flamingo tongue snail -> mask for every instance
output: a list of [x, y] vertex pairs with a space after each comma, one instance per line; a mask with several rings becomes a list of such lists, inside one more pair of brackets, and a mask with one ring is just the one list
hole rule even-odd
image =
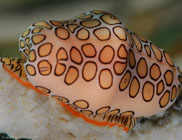
[[69, 20], [60, 21], [50, 20], [37, 22], [25, 30], [21, 36], [19, 42], [19, 50], [23, 58], [14, 58], [2, 57], [1, 61], [5, 70], [7, 71], [22, 84], [31, 88], [45, 95], [49, 95], [56, 99], [61, 105], [65, 107], [75, 115], [82, 118], [87, 122], [101, 126], [107, 125], [112, 126], [119, 125], [127, 132], [134, 127], [137, 117], [147, 117], [165, 110], [175, 102], [181, 91], [182, 85], [182, 73], [179, 67], [175, 65], [166, 51], [158, 48], [149, 41], [133, 32], [129, 31], [117, 18], [109, 13], [102, 11], [95, 10], [80, 15]]

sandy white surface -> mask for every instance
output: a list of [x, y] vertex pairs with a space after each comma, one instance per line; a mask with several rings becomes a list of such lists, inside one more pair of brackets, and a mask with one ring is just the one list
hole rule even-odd
[[34, 140], [99, 140], [182, 140], [182, 108], [181, 99], [172, 107], [167, 111], [156, 116], [150, 117], [150, 119], [143, 119], [136, 125], [135, 129], [128, 133], [127, 134], [120, 129], [122, 128], [115, 127], [111, 128], [107, 127], [100, 127], [87, 123], [81, 119], [73, 116], [66, 110], [56, 103], [56, 101], [50, 97], [43, 96], [28, 88], [22, 86], [13, 78], [0, 66], [0, 128], [0, 132], [8, 133], [12, 137], [19, 138], [23, 137], [30, 138]]

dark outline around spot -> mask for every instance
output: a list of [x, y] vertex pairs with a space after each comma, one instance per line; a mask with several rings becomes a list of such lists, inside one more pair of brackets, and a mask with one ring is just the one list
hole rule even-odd
[[[72, 62], [76, 64], [81, 65], [83, 61], [83, 57], [79, 49], [74, 46], [72, 46], [70, 50], [70, 58]], [[71, 53], [74, 48], [77, 52], [78, 52], [81, 57], [81, 62], [79, 62], [79, 63], [73, 60], [72, 57], [72, 53]]]
[[[30, 49], [27, 47], [23, 49], [24, 54], [26, 54], [26, 56], [29, 56]], [[26, 53], [26, 50], [28, 50], [28, 53]]]
[[[148, 67], [146, 59], [143, 57], [141, 57], [138, 62], [136, 67], [137, 75], [142, 79], [146, 78], [146, 77], [148, 74]], [[140, 62], [142, 59], [145, 61], [146, 67], [146, 73], [142, 78], [140, 75], [138, 71], [138, 66]]]
[[[31, 40], [34, 45], [37, 45], [44, 41], [46, 38], [47, 37], [43, 34], [37, 34], [32, 36], [31, 35]], [[44, 37], [43, 40], [39, 41], [41, 42], [36, 43], [33, 41], [33, 37], [38, 36], [40, 35]]]
[[[44, 76], [48, 76], [52, 71], [52, 66], [49, 61], [44, 59], [44, 60], [39, 61], [37, 65], [38, 70], [40, 75]], [[39, 64], [44, 61], [47, 62], [49, 64], [50, 68], [50, 70], [48, 74], [42, 74], [40, 71]]]
[[[98, 40], [103, 41], [108, 41], [111, 37], [111, 32], [109, 28], [105, 27], [100, 27], [96, 29], [94, 29], [93, 33]], [[106, 39], [101, 39], [94, 33], [98, 30], [100, 30], [101, 29], [107, 29], [109, 32], [109, 37]]]
[[[106, 68], [105, 68], [101, 70], [98, 77], [100, 87], [105, 90], [106, 90], [112, 87], [113, 83], [113, 75], [110, 69]], [[112, 79], [110, 86], [106, 88], [102, 87], [100, 79], [101, 73], [104, 71], [109, 71], [110, 75], [111, 75]]]
[[[41, 32], [44, 28], [40, 27], [36, 27], [34, 28], [33, 28], [31, 32], [33, 36], [34, 35], [35, 35]], [[38, 32], [34, 33], [33, 31], [38, 28], [39, 28], [41, 30]]]
[[[113, 60], [115, 56], [115, 51], [111, 45], [106, 45], [100, 50], [99, 55], [99, 59], [100, 63], [105, 64], [110, 64]], [[100, 57], [102, 52], [106, 47], [108, 47], [112, 49], [113, 53], [113, 55], [110, 61], [108, 62], [102, 62]]]
[[[116, 26], [112, 28], [112, 30], [115, 35], [119, 40], [126, 41], [127, 40], [127, 36], [126, 31], [122, 26]], [[114, 29], [116, 28], [119, 27], [123, 29], [125, 33], [125, 39], [121, 39], [115, 32]]]
[[[149, 74], [150, 73], [149, 76], [150, 74], [150, 78], [155, 81], [159, 81], [158, 80], [161, 76], [162, 75], [160, 67], [157, 63], [153, 63], [151, 66], [149, 72], [150, 70]], [[154, 65], [156, 65], [159, 69], [160, 74], [158, 78], [156, 79], [155, 79], [152, 77], [151, 72], [151, 70]]]
[[119, 111], [117, 114], [109, 114], [112, 115], [116, 115], [120, 113], [120, 110], [121, 109], [116, 109], [112, 110], [108, 112], [106, 112], [108, 113], [104, 115], [108, 115], [110, 112], [116, 111], [115, 110]]
[[[89, 82], [93, 80], [96, 76], [98, 69], [97, 64], [93, 61], [89, 61], [85, 62], [85, 63], [82, 69], [82, 78], [87, 82]], [[96, 71], [95, 72], [94, 77], [89, 80], [86, 80], [83, 73], [85, 66], [87, 63], [94, 63], [96, 67]]]
[[[55, 30], [55, 34], [59, 39], [66, 40], [70, 38], [70, 33], [66, 28], [62, 27], [56, 27]], [[67, 31], [68, 33], [68, 37], [64, 38], [59, 37], [57, 33], [57, 30], [60, 29], [60, 28]]]
[[[89, 103], [85, 100], [77, 100], [73, 102], [73, 106], [74, 104], [77, 108], [81, 109], [85, 109], [89, 108]], [[87, 107], [83, 108], [81, 108], [74, 103], [82, 101], [86, 103], [87, 105]]]
[[[156, 92], [158, 96], [161, 95], [164, 90], [165, 87], [164, 82], [164, 81], [162, 80], [158, 82], [156, 88]], [[163, 85], [163, 88], [161, 92], [159, 94], [158, 91], [158, 86], [162, 81]]]
[[[136, 33], [135, 33], [138, 39], [143, 42], [146, 43], [150, 42], [141, 35]], [[143, 39], [140, 37], [142, 37], [146, 40], [141, 40]]]
[[34, 86], [40, 90], [39, 87], [41, 88], [45, 88], [44, 89], [49, 91], [45, 93], [50, 94], [51, 92], [51, 90], [42, 86]]
[[[127, 31], [126, 35], [127, 33], [127, 39], [129, 42], [130, 47], [131, 45], [131, 48], [134, 48], [134, 40], [132, 36], [132, 32], [128, 31]], [[131, 38], [131, 43], [130, 41]]]
[[[68, 55], [66, 49], [64, 47], [60, 47], [57, 51], [56, 56], [57, 61], [61, 60], [65, 61], [68, 60]], [[60, 60], [57, 59], [58, 55], [58, 54], [61, 49], [63, 49], [63, 50], [66, 54], [66, 59], [58, 59]]]
[[[134, 69], [136, 65], [137, 61], [136, 63], [136, 58], [134, 53], [130, 48], [129, 51], [129, 56], [128, 54], [129, 61], [129, 65], [131, 69]], [[131, 55], [135, 56], [134, 57], [135, 62], [134, 66], [131, 66], [130, 59], [131, 61], [130, 56]]]
[[[34, 66], [30, 64], [28, 64], [24, 67], [26, 67], [26, 72], [31, 76], [35, 76], [36, 74], [36, 70]], [[33, 75], [28, 72], [27, 69], [28, 66], [32, 66], [34, 68], [35, 74], [33, 74]]]
[[57, 61], [57, 63], [54, 70], [54, 74], [57, 76], [61, 76], [65, 73], [66, 69], [66, 65], [65, 64], [61, 64], [59, 65], [63, 65], [65, 69], [64, 70], [60, 75], [56, 74], [56, 70], [57, 66], [59, 63]]
[[[68, 69], [68, 70], [65, 76], [64, 81], [66, 85], [71, 85], [78, 79], [79, 75], [79, 71], [76, 67], [72, 66], [71, 65]], [[71, 68], [75, 69], [77, 72], [77, 76], [73, 82], [69, 83], [66, 82], [66, 78], [69, 72], [69, 71]]]
[[[25, 30], [22, 34], [21, 37], [24, 38], [28, 36], [30, 34], [31, 30], [30, 27], [29, 29]], [[26, 32], [28, 30], [28, 34], [25, 36], [23, 36], [24, 32]]]
[[[123, 74], [122, 78], [119, 83], [119, 90], [122, 91], [123, 91], [128, 88], [129, 85], [132, 78], [132, 74], [129, 70], [127, 71], [126, 71], [124, 75]], [[120, 85], [122, 81], [123, 81], [125, 76], [126, 76], [127, 72], [128, 74], [129, 72], [130, 76], [128, 83], [124, 89], [120, 89]]]
[[[94, 45], [91, 43], [85, 43], [87, 44], [83, 44], [81, 47], [82, 53], [83, 53], [85, 57], [92, 58], [94, 58], [97, 54], [97, 50], [96, 50]], [[87, 45], [91, 45], [95, 51], [95, 52], [94, 56], [87, 56], [84, 52], [84, 48], [83, 50], [84, 46], [86, 46]]]
[[[28, 57], [28, 61], [31, 62], [35, 62], [37, 58], [36, 53], [34, 49], [33, 49], [31, 50], [30, 51]], [[29, 56], [31, 51], [33, 51], [35, 55], [35, 59], [30, 61], [29, 57], [31, 56]]]
[[[122, 24], [120, 20], [115, 16], [109, 13], [102, 13], [102, 16], [101, 14], [100, 18], [105, 24], [112, 25]], [[118, 20], [120, 22], [118, 23], [111, 24], [107, 22], [103, 19], [103, 16], [105, 16], [106, 15], [111, 16]]]
[[[160, 62], [164, 61], [163, 60], [163, 56], [162, 53], [160, 49], [150, 42], [150, 47], [156, 59]], [[160, 52], [161, 56], [161, 60], [158, 59], [155, 52], [154, 51], [152, 47], [152, 46], [156, 47]]]
[[[170, 101], [173, 102], [177, 96], [177, 90], [178, 92], [177, 87], [178, 86], [174, 85], [173, 86], [171, 89], [171, 94]], [[172, 99], [173, 88], [176, 88], [176, 91], [175, 96], [173, 100]]]
[[[83, 41], [84, 40], [88, 40], [90, 37], [90, 33], [86, 28], [82, 28], [78, 30], [76, 34], [76, 38], [79, 40]], [[78, 36], [78, 35], [81, 30], [86, 30], [88, 33], [88, 37], [84, 39], [80, 39]]]
[[[59, 21], [53, 20], [49, 20], [49, 22], [53, 25], [51, 26], [58, 27], [64, 27], [64, 24]], [[53, 22], [58, 22], [62, 24], [63, 25], [61, 25], [57, 26], [59, 25], [54, 25]]]
[[[77, 16], [76, 18], [83, 20], [88, 19], [90, 19], [94, 17], [95, 16], [90, 13], [88, 14], [84, 13], [80, 13], [82, 14], [86, 14], [83, 16]], [[83, 18], [87, 16], [91, 16], [88, 18]]]
[[[55, 95], [51, 95], [51, 97], [55, 98], [55, 97], [59, 98], [63, 98], [64, 99], [68, 101], [63, 103], [69, 103], [70, 101], [66, 98], [62, 96]], [[62, 102], [64, 102], [59, 99], [58, 100]]]
[[[136, 33], [132, 33], [132, 35], [133, 41], [138, 52], [142, 52], [143, 48], [143, 46], [140, 39], [139, 38]], [[141, 46], [141, 50], [138, 49], [140, 48], [138, 48], [134, 38], [135, 37], [138, 41], [139, 41]], [[134, 37], [133, 37], [133, 36], [134, 36]]]
[[[127, 62], [125, 63], [126, 62], [115, 61], [113, 65], [113, 69], [116, 75], [122, 75], [125, 71], [127, 67]], [[117, 73], [115, 69], [115, 65], [116, 63], [125, 64], [125, 67], [123, 71], [121, 72], [123, 73], [118, 74], [120, 73]]]
[[[160, 99], [159, 102], [160, 107], [163, 108], [167, 106], [169, 102], [170, 98], [170, 91], [168, 90], [166, 90]], [[164, 106], [162, 106], [160, 102], [161, 102], [161, 100], [164, 96], [165, 94], [169, 93], [169, 96], [167, 104]]]
[[89, 115], [93, 115], [93, 111], [89, 110], [81, 110], [79, 111], [85, 115], [87, 114], [83, 113], [83, 111], [88, 111], [92, 113]]
[[[117, 56], [121, 59], [127, 59], [128, 57], [128, 52], [125, 45], [123, 44], [121, 44], [118, 49], [117, 52]], [[127, 57], [120, 57], [119, 55], [119, 51], [121, 47], [124, 47], [124, 49], [127, 55]]]
[[127, 111], [120, 113], [120, 116], [123, 116], [121, 115], [127, 112], [131, 112], [133, 115], [131, 116], [135, 115], [134, 111]]
[[[146, 45], [145, 43], [144, 48], [145, 50], [147, 55], [150, 57], [151, 57], [151, 50], [149, 46], [150, 45]], [[149, 55], [146, 48], [147, 46], [149, 50], [150, 50], [150, 54]]]
[[[101, 25], [101, 22], [97, 19], [86, 19], [88, 20], [83, 20], [80, 22], [80, 26], [81, 25], [86, 28], [92, 28], [97, 27]], [[92, 27], [88, 27], [84, 25], [83, 26], [83, 22], [91, 21], [94, 20], [98, 21], [99, 24]]]
[[[142, 91], [142, 97], [145, 102], [148, 102], [152, 101], [153, 97], [154, 99], [155, 90], [155, 86], [152, 82], [148, 81], [147, 81], [143, 84]], [[148, 83], [153, 86], [153, 94], [150, 100], [146, 100], [144, 97], [144, 88], [147, 83]]]
[[[167, 86], [171, 86], [174, 80], [174, 75], [172, 71], [168, 69], [168, 70], [165, 71], [164, 76], [165, 82]], [[172, 80], [170, 84], [167, 83], [166, 74], [168, 72], [170, 72], [172, 75]]]
[[[109, 106], [105, 106], [103, 107], [102, 107], [96, 110], [95, 114], [97, 115], [101, 115], [106, 113], [110, 111], [109, 110], [112, 108]], [[101, 114], [98, 114], [98, 111], [104, 108], [108, 108], [108, 111], [105, 112]]]
[[[51, 30], [53, 28], [47, 21], [43, 20], [44, 21], [39, 21], [33, 24], [32, 26], [37, 27], [35, 26], [46, 28]], [[39, 25], [34, 25], [39, 22], [44, 22], [50, 26], [50, 28], [49, 28], [45, 26]]]
[[[74, 33], [76, 29], [80, 27], [79, 25], [71, 23], [72, 24], [66, 24], [66, 26], [69, 30], [71, 33]], [[73, 32], [72, 32], [69, 26], [71, 25], [78, 25], [76, 26], [78, 27], [74, 28]]]
[[[129, 87], [129, 95], [131, 98], [135, 98], [138, 94], [140, 90], [140, 83], [137, 77], [135, 76], [134, 76], [131, 81], [131, 83]], [[136, 79], [138, 83], [139, 87], [137, 92], [136, 92], [135, 96], [131, 96], [131, 86], [134, 79]]]
[[[50, 55], [52, 51], [53, 46], [52, 43], [44, 43], [42, 44], [38, 47], [38, 55], [41, 57], [45, 57]], [[50, 47], [50, 51], [47, 55], [41, 56], [40, 53], [40, 48], [45, 45], [47, 45], [48, 44], [52, 47]]]
[[[170, 58], [173, 64], [172, 65], [167, 61], [166, 54], [170, 55], [165, 51], [163, 49], [163, 53], [165, 60], [169, 66], [174, 67], [174, 64], [171, 58]], [[169, 55], [169, 57], [170, 57], [170, 56]]]

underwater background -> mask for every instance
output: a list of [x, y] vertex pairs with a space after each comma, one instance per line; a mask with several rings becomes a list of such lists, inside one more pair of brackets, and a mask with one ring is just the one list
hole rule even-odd
[[[18, 51], [18, 42], [20, 34], [30, 25], [37, 21], [45, 20], [49, 19], [60, 20], [68, 19], [78, 15], [81, 13], [86, 12], [92, 10], [102, 10], [111, 13], [120, 19], [123, 24], [130, 30], [135, 32], [143, 36], [153, 42], [157, 46], [161, 48], [166, 50], [171, 56], [176, 63], [182, 67], [182, 0], [129, 0], [92, 0], [88, 1], [84, 0], [25, 0], [0, 0], [0, 56], [21, 57]], [[4, 136], [5, 134], [0, 135], [0, 140], [2, 135]]]
[[81, 13], [86, 12], [92, 10], [103, 10], [111, 13], [119, 18], [126, 27], [130, 30], [140, 34], [151, 41], [159, 47], [167, 50], [170, 55], [176, 60], [178, 64], [182, 64], [180, 61], [182, 54], [182, 0], [151, 0], [132, 0], [128, 1], [124, 0], [92, 0], [88, 1], [82, 0], [28, 0], [8, 0], [4, 1], [0, 0], [0, 56], [5, 56], [20, 57], [18, 50], [18, 40], [21, 33], [29, 26], [33, 23], [37, 21], [49, 19], [60, 20], [68, 19]]

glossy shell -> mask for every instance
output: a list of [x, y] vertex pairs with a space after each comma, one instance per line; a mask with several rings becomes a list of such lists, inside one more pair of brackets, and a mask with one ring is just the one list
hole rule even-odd
[[35, 87], [57, 99], [71, 106], [84, 114], [94, 116], [112, 114], [120, 116], [131, 116], [135, 117], [146, 116], [150, 116], [167, 109], [177, 98], [181, 90], [182, 77], [180, 71], [172, 61], [168, 53], [161, 49], [157, 48], [154, 44], [133, 32], [131, 32], [114, 16], [106, 12], [98, 11], [92, 11], [80, 15], [72, 19], [63, 21], [42, 21], [35, 23], [24, 32], [20, 38], [20, 51], [23, 57], [26, 61], [24, 65], [28, 79]]

